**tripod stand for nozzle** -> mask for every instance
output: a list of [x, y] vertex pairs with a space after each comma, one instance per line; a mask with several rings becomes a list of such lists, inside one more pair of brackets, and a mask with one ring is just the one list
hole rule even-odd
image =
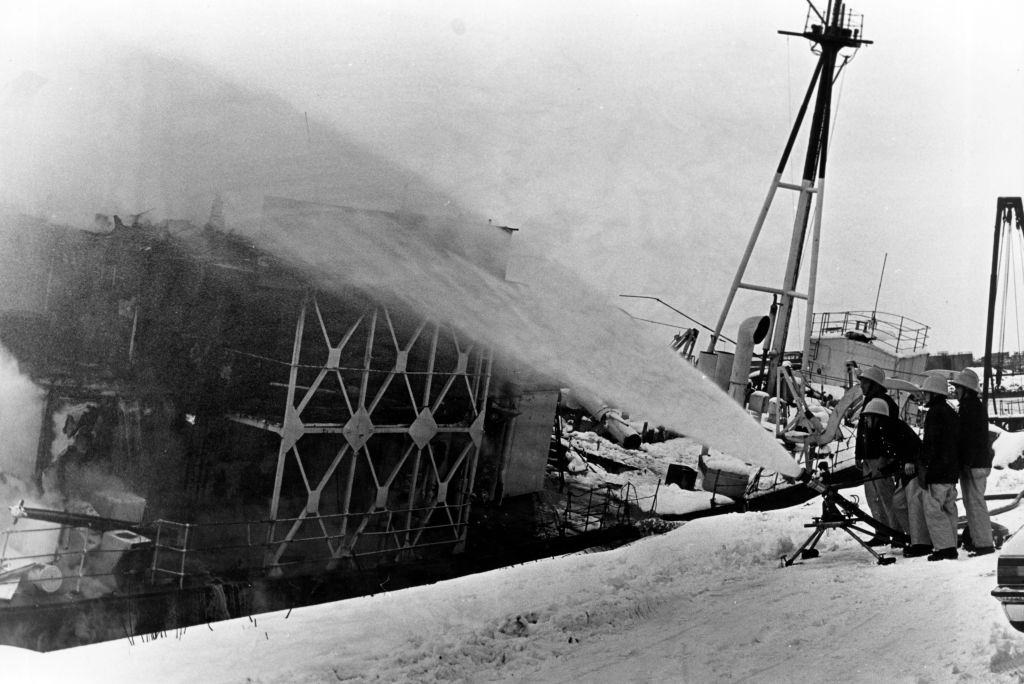
[[[839, 529], [844, 531], [873, 556], [879, 565], [888, 565], [896, 562], [896, 558], [878, 553], [853, 531], [868, 535], [874, 535], [880, 532], [890, 536], [893, 540], [905, 540], [905, 534], [892, 529], [867, 515], [853, 503], [840, 495], [830, 486], [819, 480], [811, 480], [808, 485], [822, 494], [823, 499], [821, 516], [813, 518], [813, 522], [803, 525], [814, 530], [804, 543], [788, 558], [783, 555], [783, 562], [786, 567], [793, 565], [798, 556], [804, 560], [815, 558], [820, 555], [815, 547], [825, 532], [832, 529]], [[857, 522], [872, 526], [873, 530], [859, 527]]]

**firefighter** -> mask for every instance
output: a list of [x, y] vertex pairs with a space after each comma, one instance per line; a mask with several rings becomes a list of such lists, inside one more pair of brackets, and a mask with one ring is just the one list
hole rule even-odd
[[[860, 468], [866, 480], [864, 484], [865, 494], [872, 517], [892, 528], [897, 526], [893, 511], [894, 484], [892, 478], [882, 472], [883, 448], [879, 443], [877, 431], [869, 431], [863, 419], [864, 409], [862, 409], [857, 428], [855, 447], [855, 462]], [[864, 397], [865, 407], [874, 399], [878, 399], [885, 403], [887, 408], [887, 415], [878, 417], [882, 423], [898, 419], [898, 408], [894, 400], [888, 395], [884, 386], [885, 373], [877, 367], [866, 367], [860, 371], [858, 378]], [[891, 539], [887, 535], [877, 534], [866, 542], [873, 547], [891, 543]]]
[[[893, 514], [898, 528], [910, 538], [910, 544], [903, 552], [904, 557], [915, 557], [930, 554], [933, 550], [925, 519], [923, 493], [923, 470], [919, 465], [921, 441], [914, 429], [904, 421], [898, 418], [889, 422], [888, 428], [882, 434], [883, 449], [890, 466], [894, 479]], [[888, 405], [882, 400], [877, 398], [870, 401], [863, 411], [865, 418], [870, 414], [888, 415]]]
[[988, 477], [991, 471], [993, 453], [989, 438], [987, 413], [978, 396], [979, 390], [978, 376], [972, 371], [966, 370], [957, 374], [951, 382], [954, 387], [959, 406], [959, 437], [958, 446], [960, 486], [967, 520], [967, 528], [964, 535], [964, 548], [972, 556], [994, 553], [994, 546], [990, 519], [984, 496]]
[[927, 413], [925, 418], [921, 455], [926, 491], [924, 497], [926, 524], [935, 551], [927, 557], [930, 562], [957, 558], [957, 497], [956, 484], [959, 474], [958, 445], [959, 422], [956, 414], [946, 401], [948, 390], [947, 379], [933, 374], [927, 377], [921, 388], [926, 401]]
[[[921, 441], [917, 434], [908, 424], [897, 418], [883, 423], [879, 416], [889, 418], [887, 405], [884, 400], [876, 398], [871, 400], [864, 408], [862, 420], [867, 421], [867, 430], [877, 429], [881, 432], [878, 436], [883, 455], [883, 472], [891, 473], [894, 479], [893, 512], [897, 528], [910, 538], [910, 546], [905, 549], [903, 555], [909, 557], [931, 554], [932, 548], [925, 521], [921, 489], [916, 477]], [[871, 427], [873, 422], [878, 427]]]

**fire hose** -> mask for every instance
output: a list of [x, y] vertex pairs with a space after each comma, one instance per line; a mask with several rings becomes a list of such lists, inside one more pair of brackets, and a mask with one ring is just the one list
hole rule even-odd
[[145, 536], [150, 534], [149, 526], [135, 522], [98, 516], [45, 509], [24, 506], [24, 499], [17, 504], [10, 506], [9, 510], [16, 524], [19, 519], [25, 518], [75, 527], [85, 527], [102, 533], [115, 530], [127, 530]]

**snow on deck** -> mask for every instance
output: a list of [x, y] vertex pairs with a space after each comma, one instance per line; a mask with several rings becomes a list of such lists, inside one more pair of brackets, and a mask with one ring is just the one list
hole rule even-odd
[[[820, 499], [788, 510], [730, 515], [692, 521], [670, 532], [610, 551], [559, 557], [401, 591], [194, 627], [150, 641], [137, 638], [44, 654], [0, 648], [5, 681], [134, 682], [415, 682], [488, 681], [587, 682], [742, 681], [1018, 681], [1005, 669], [1024, 653], [1024, 636], [1011, 629], [989, 592], [995, 585], [996, 555], [933, 563], [918, 557], [882, 567], [845, 535], [830, 531], [819, 545], [822, 556], [785, 569], [779, 557], [793, 551], [810, 532], [803, 525], [820, 510]], [[992, 475], [1001, 492], [1024, 487], [1024, 474], [1003, 469]], [[1012, 531], [1024, 523], [1024, 511], [999, 517]]]

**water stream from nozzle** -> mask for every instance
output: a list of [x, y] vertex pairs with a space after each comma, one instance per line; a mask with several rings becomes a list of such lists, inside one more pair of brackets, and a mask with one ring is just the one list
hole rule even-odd
[[665, 341], [656, 339], [570, 271], [542, 258], [535, 258], [527, 283], [512, 283], [466, 258], [470, 250], [452, 240], [472, 241], [472, 228], [452, 226], [408, 228], [381, 215], [311, 204], [269, 201], [265, 206], [261, 245], [303, 272], [325, 290], [341, 292], [354, 287], [400, 301], [412, 311], [450, 325], [475, 341], [489, 346], [501, 356], [568, 386], [587, 390], [653, 424], [663, 424], [739, 458], [794, 476], [799, 470], [787, 453], [729, 397], [671, 351]]

